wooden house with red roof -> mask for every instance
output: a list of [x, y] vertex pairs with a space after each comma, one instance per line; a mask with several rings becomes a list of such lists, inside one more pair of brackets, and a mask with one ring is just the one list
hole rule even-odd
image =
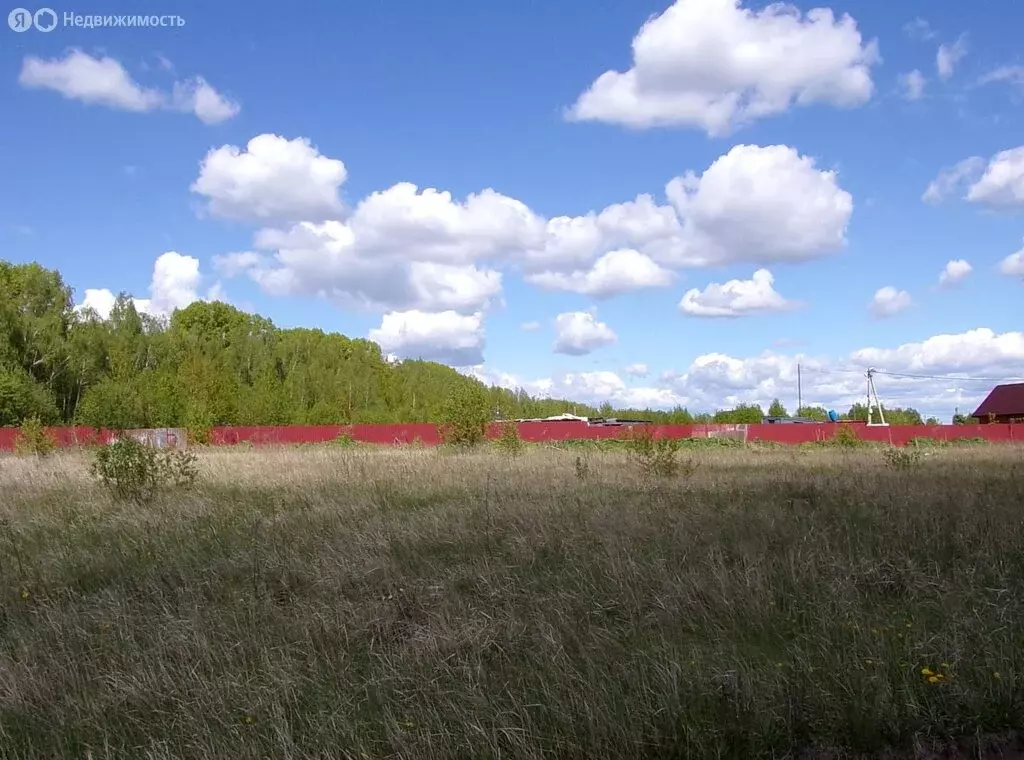
[[999, 385], [995, 387], [972, 415], [980, 424], [995, 423], [1024, 423], [1024, 383], [1015, 383]]

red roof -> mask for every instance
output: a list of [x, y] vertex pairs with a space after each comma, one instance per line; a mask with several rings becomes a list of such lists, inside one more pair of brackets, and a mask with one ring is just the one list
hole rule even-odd
[[991, 414], [996, 415], [1017, 415], [1024, 416], [1024, 383], [997, 385], [973, 414], [974, 418], [984, 418]]

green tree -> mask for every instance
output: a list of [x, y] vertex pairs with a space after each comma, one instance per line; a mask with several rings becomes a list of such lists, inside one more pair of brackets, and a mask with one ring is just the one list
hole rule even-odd
[[824, 407], [818, 406], [807, 406], [797, 409], [797, 417], [802, 417], [816, 421], [823, 422], [828, 420], [828, 412]]
[[771, 402], [767, 415], [771, 417], [788, 417], [789, 415], [785, 407], [780, 400], [777, 398]]

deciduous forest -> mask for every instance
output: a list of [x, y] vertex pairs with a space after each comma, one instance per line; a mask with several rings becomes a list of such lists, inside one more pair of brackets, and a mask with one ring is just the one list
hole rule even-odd
[[[389, 363], [374, 342], [309, 328], [279, 329], [268, 319], [219, 302], [196, 302], [164, 319], [138, 313], [129, 294], [121, 294], [107, 320], [89, 309], [75, 309], [72, 290], [57, 272], [34, 263], [16, 264], [0, 260], [0, 426], [18, 425], [31, 417], [49, 425], [76, 424], [108, 428], [186, 427], [197, 431], [217, 425], [299, 425], [443, 421], [453, 404], [474, 406], [481, 415], [506, 418], [546, 416], [570, 411], [589, 416], [642, 417], [658, 422], [683, 424], [691, 422], [756, 423], [765, 415], [758, 405], [696, 415], [683, 408], [665, 411], [596, 408], [570, 400], [533, 398], [525, 392], [487, 386], [447, 366], [417, 359]], [[921, 424], [917, 411], [893, 409], [885, 411], [892, 424]], [[856, 404], [844, 417], [866, 419], [866, 409]], [[807, 408], [799, 413], [825, 419], [824, 408]], [[768, 414], [786, 414], [781, 402], [774, 401]]]

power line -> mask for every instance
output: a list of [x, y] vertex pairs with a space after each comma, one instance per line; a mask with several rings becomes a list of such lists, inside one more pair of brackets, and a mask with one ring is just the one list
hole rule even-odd
[[[875, 370], [875, 374], [891, 377], [914, 379], [936, 380], [966, 382], [1007, 383], [1024, 382], [1024, 379], [1012, 378], [970, 377], [947, 375], [932, 375], [892, 372], [881, 370]], [[823, 374], [852, 374], [864, 376], [867, 370], [854, 370], [850, 369], [803, 367], [804, 372], [815, 372]]]
[[888, 372], [877, 369], [876, 374], [894, 377], [918, 379], [958, 381], [963, 382], [978, 382], [999, 383], [1024, 382], [1020, 379], [1010, 378], [963, 377], [952, 376], [948, 375], [943, 376]]

